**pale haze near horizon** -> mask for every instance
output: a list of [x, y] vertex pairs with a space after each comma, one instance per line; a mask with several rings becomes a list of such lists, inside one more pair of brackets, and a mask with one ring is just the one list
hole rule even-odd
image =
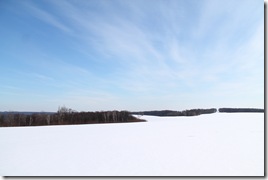
[[79, 111], [112, 110], [154, 110], [167, 109], [180, 110], [193, 108], [248, 107], [264, 108], [264, 36], [263, 1], [257, 0], [217, 1], [213, 0], [171, 0], [125, 1], [121, 0], [61, 1], [29, 1], [10, 0], [0, 2], [0, 73], [0, 111], [56, 111], [58, 107], [64, 105]]

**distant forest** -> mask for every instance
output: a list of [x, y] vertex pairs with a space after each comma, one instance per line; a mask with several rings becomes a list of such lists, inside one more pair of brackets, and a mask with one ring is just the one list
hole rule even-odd
[[209, 114], [217, 112], [217, 110], [216, 108], [213, 108], [209, 109], [195, 109], [180, 111], [165, 110], [157, 111], [146, 111], [136, 112], [132, 112], [132, 114], [140, 115], [144, 115], [161, 116], [195, 116], [203, 114]]
[[[209, 109], [193, 109], [181, 111], [164, 110], [156, 111], [148, 111], [132, 112], [132, 114], [140, 115], [144, 115], [161, 116], [195, 116], [203, 114], [211, 114], [217, 112], [217, 109], [215, 108], [211, 108]], [[246, 112], [250, 113], [254, 112], [258, 113], [260, 112], [264, 112], [264, 109], [248, 108], [219, 108], [219, 112], [233, 113], [237, 113], [241, 112], [246, 113]]]
[[219, 112], [233, 113], [238, 112], [256, 112], [254, 113], [264, 112], [264, 109], [250, 108], [219, 108]]
[[[138, 112], [120, 111], [108, 111], [86, 112], [78, 112], [74, 110], [64, 107], [60, 107], [56, 113], [46, 112], [35, 113], [33, 112], [0, 112], [0, 127], [28, 126], [33, 126], [56, 125], [64, 125], [87, 124], [110, 123], [140, 122], [146, 122], [146, 121], [135, 117], [132, 115], [140, 115], [163, 116], [195, 116], [203, 114], [211, 114], [217, 112], [216, 108], [204, 109], [193, 109], [181, 111], [164, 110], [156, 111], [142, 111]], [[218, 111], [221, 113], [237, 113], [241, 112], [246, 113], [260, 113], [264, 112], [264, 109], [248, 108], [219, 108]]]
[[0, 114], [0, 127], [4, 127], [25, 126], [33, 126], [56, 125], [64, 125], [85, 124], [109, 123], [114, 123], [137, 122], [146, 122], [133, 116], [127, 111], [112, 111], [90, 112], [77, 112], [71, 109], [64, 107], [60, 107], [57, 113], [25, 113], [27, 114], [21, 113], [16, 113], [8, 112]]

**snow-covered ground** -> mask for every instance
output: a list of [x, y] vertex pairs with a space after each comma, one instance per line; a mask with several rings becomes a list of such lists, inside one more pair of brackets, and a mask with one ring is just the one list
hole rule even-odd
[[144, 123], [100, 124], [64, 126], [22, 127], [4, 128], [0, 128], [0, 176], [36, 176], [42, 175], [51, 176], [82, 176], [264, 176], [264, 113], [216, 113], [214, 114], [204, 115], [192, 117], [164, 117], [142, 116], [141, 118], [149, 121]]

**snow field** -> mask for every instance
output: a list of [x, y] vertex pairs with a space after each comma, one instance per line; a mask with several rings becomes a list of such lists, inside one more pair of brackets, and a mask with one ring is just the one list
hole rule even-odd
[[63, 126], [22, 127], [4, 128], [0, 128], [0, 175], [5, 176], [264, 176], [264, 113], [216, 113], [212, 114], [190, 117], [165, 117], [143, 116], [141, 118], [149, 122], [133, 123], [95, 124], [85, 125]]

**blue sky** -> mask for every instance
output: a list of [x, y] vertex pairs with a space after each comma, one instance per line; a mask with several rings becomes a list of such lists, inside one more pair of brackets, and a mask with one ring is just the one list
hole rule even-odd
[[56, 111], [58, 107], [64, 105], [79, 111], [112, 110], [157, 110], [166, 109], [181, 110], [194, 108], [227, 107], [264, 107], [264, 2], [260, 0], [130, 0], [46, 0], [33, 1], [29, 0], [9, 0], [0, 2], [0, 110], [39, 111]]

